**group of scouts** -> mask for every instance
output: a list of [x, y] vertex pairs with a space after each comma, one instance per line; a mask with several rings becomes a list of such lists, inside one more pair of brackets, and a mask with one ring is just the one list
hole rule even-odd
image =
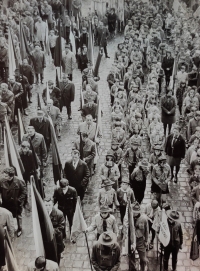
[[[199, 109], [200, 97], [199, 84], [200, 52], [199, 21], [192, 16], [198, 8], [198, 3], [184, 11], [180, 8], [176, 13], [168, 1], [131, 1], [125, 3], [128, 7], [125, 18], [127, 22], [122, 40], [117, 46], [112, 67], [107, 77], [108, 87], [110, 92], [112, 141], [104, 162], [98, 170], [100, 187], [97, 200], [97, 204], [100, 210], [86, 230], [87, 234], [97, 230], [97, 241], [92, 250], [91, 261], [95, 270], [118, 270], [120, 266], [120, 240], [124, 238], [122, 229], [129, 203], [133, 211], [134, 229], [129, 228], [129, 271], [137, 270], [136, 263], [137, 253], [140, 260], [140, 270], [144, 271], [148, 264], [147, 251], [154, 248], [154, 239], [159, 230], [162, 208], [166, 211], [170, 233], [170, 242], [164, 249], [164, 271], [168, 271], [168, 261], [172, 253], [172, 270], [176, 271], [178, 252], [182, 247], [183, 239], [181, 224], [181, 214], [168, 204], [167, 200], [172, 188], [177, 186], [180, 167], [183, 158], [188, 168], [189, 182], [194, 210], [193, 214], [194, 222], [198, 224], [200, 220], [200, 154], [199, 146], [200, 134], [200, 113]], [[96, 171], [96, 158], [101, 142], [102, 132], [98, 123], [99, 82], [100, 78], [88, 56], [88, 39], [89, 25], [87, 19], [82, 20], [80, 37], [76, 30], [77, 16], [70, 20], [71, 16], [64, 15], [63, 23], [65, 35], [62, 39], [62, 78], [60, 82], [48, 81], [48, 89], [43, 87], [42, 97], [44, 104], [42, 108], [38, 105], [37, 116], [32, 118], [21, 141], [19, 156], [24, 166], [23, 181], [15, 175], [15, 168], [9, 167], [4, 169], [0, 182], [1, 205], [0, 210], [0, 226], [6, 226], [12, 241], [14, 240], [14, 230], [13, 217], [17, 219], [17, 237], [22, 235], [22, 208], [28, 205], [27, 187], [31, 174], [35, 177], [37, 189], [43, 199], [57, 237], [58, 264], [41, 256], [28, 266], [28, 270], [59, 270], [58, 266], [64, 249], [63, 240], [66, 236], [66, 220], [71, 230], [78, 195], [82, 201], [89, 185]], [[11, 125], [15, 124], [20, 112], [28, 116], [26, 109], [31, 101], [33, 84], [44, 84], [45, 52], [45, 33], [48, 25], [50, 49], [55, 66], [57, 57], [58, 35], [58, 21], [67, 5], [56, 0], [51, 3], [44, 1], [39, 4], [35, 0], [27, 2], [9, 3], [7, 16], [2, 9], [1, 19], [3, 27], [0, 31], [0, 75], [2, 80], [0, 100], [1, 144], [6, 115]], [[57, 139], [62, 141], [62, 108], [66, 107], [69, 121], [72, 120], [71, 104], [74, 100], [75, 88], [73, 81], [73, 71], [76, 67], [76, 61], [82, 74], [82, 93], [80, 110], [83, 122], [78, 125], [77, 138], [73, 143], [71, 158], [65, 163], [63, 178], [55, 181], [56, 187], [52, 198], [45, 198], [43, 186], [44, 169], [48, 164], [52, 136], [51, 121], [54, 127]], [[99, 21], [97, 14], [92, 18], [92, 28], [95, 43], [108, 59], [107, 42], [109, 36], [114, 37], [117, 21], [113, 9], [107, 9], [106, 20]], [[29, 45], [34, 47], [28, 58], [23, 59], [14, 75], [8, 74], [8, 37], [6, 21], [8, 18], [16, 55], [16, 59], [20, 60], [19, 19], [21, 13], [25, 35]], [[151, 201], [144, 206], [143, 201], [146, 194], [146, 183], [151, 180]], [[81, 7], [80, 1], [73, 1], [73, 14], [79, 14]], [[70, 40], [70, 28], [73, 28], [76, 50], [72, 48], [73, 44]], [[118, 225], [115, 217], [119, 210], [121, 221]], [[131, 232], [135, 232], [135, 238], [131, 238]], [[93, 16], [89, 13], [88, 20]]]

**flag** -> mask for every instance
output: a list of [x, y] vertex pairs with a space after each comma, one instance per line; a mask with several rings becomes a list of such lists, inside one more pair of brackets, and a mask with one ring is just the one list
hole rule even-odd
[[88, 52], [87, 50], [88, 61], [90, 61], [93, 66], [94, 64], [94, 51], [93, 53], [94, 49], [93, 40], [93, 36], [91, 26], [91, 22], [89, 25], [88, 40]]
[[80, 158], [82, 161], [84, 157], [83, 154], [83, 145], [82, 136], [80, 132], [80, 151], [79, 149], [80, 153]]
[[11, 241], [10, 240], [7, 230], [5, 232], [5, 240], [4, 244], [5, 250], [5, 256], [7, 268], [7, 270], [12, 271], [20, 271], [20, 270], [17, 265], [15, 257], [14, 252]]
[[161, 221], [160, 225], [160, 229], [158, 237], [159, 241], [161, 242], [164, 247], [165, 247], [169, 244], [170, 238], [170, 233], [168, 224], [167, 220], [167, 216], [165, 211], [163, 208], [162, 213]]
[[76, 56], [76, 47], [74, 34], [73, 33], [71, 28], [70, 30], [70, 36], [69, 36], [72, 47], [72, 51]]
[[22, 23], [20, 20], [20, 33], [19, 37], [20, 47], [20, 53], [22, 61], [25, 59], [28, 59], [30, 55], [31, 50], [30, 50], [26, 37], [24, 30], [24, 28]]
[[60, 83], [58, 75], [58, 72], [56, 68], [56, 80], [55, 84], [56, 82], [56, 87], [60, 89]]
[[78, 237], [81, 233], [86, 231], [87, 227], [85, 220], [84, 220], [80, 205], [79, 201], [79, 197], [76, 204], [75, 214], [74, 212], [74, 214], [72, 226], [71, 231], [71, 241], [75, 243]]
[[26, 133], [24, 125], [22, 121], [22, 118], [21, 113], [19, 108], [18, 111], [18, 144], [20, 145], [22, 141], [23, 135]]
[[14, 48], [12, 39], [10, 27], [8, 30], [8, 49], [9, 65], [9, 76], [13, 76], [14, 74], [14, 72], [16, 69], [17, 68], [16, 63], [14, 52]]
[[7, 155], [7, 157], [5, 159], [7, 164], [5, 165], [7, 166], [11, 166], [15, 168], [16, 174], [20, 179], [23, 179], [24, 168], [20, 157], [15, 144], [10, 128], [10, 127], [6, 116], [5, 118], [5, 146], [5, 155]]
[[99, 72], [99, 68], [101, 61], [101, 60], [103, 53], [102, 49], [100, 49], [98, 55], [94, 69], [94, 73], [93, 71], [94, 77], [97, 77]]
[[101, 135], [102, 133], [102, 121], [101, 114], [102, 112], [101, 107], [101, 103], [99, 98], [98, 97], [97, 107], [98, 105], [97, 112], [97, 122], [96, 126], [95, 139], [96, 140], [98, 136], [99, 131]]
[[50, 129], [51, 127], [51, 135], [52, 153], [52, 163], [53, 171], [54, 181], [56, 185], [57, 181], [62, 179], [62, 165], [58, 149], [56, 135], [54, 127], [52, 120], [50, 116], [48, 116], [48, 118], [51, 124]]
[[5, 254], [4, 239], [5, 239], [4, 234], [5, 231], [2, 225], [0, 225], [0, 253], [1, 251], [0, 256], [0, 267], [3, 266], [5, 266], [6, 262], [5, 261]]
[[62, 47], [61, 32], [61, 23], [59, 18], [58, 20], [58, 36], [56, 40], [55, 53], [54, 59], [54, 63], [55, 67], [59, 67], [61, 66], [62, 56]]
[[[46, 208], [42, 199], [35, 185], [33, 183], [32, 187], [35, 199], [36, 204], [36, 208], [38, 215], [39, 221], [42, 237], [45, 254], [45, 256], [46, 258], [55, 262], [57, 262], [57, 248], [54, 230], [49, 214], [47, 212]], [[37, 214], [33, 214], [34, 218], [36, 215]]]
[[48, 81], [46, 84], [46, 103], [49, 99], [50, 101], [50, 94], [48, 85]]
[[191, 245], [190, 255], [190, 259], [194, 261], [198, 259], [199, 257], [199, 245], [200, 245], [198, 241], [197, 232], [197, 223], [199, 223], [197, 220], [194, 228], [192, 240]]
[[133, 213], [130, 200], [129, 200], [126, 207], [126, 211], [123, 222], [123, 231], [122, 248], [122, 255], [128, 255], [129, 253], [130, 245], [135, 244], [136, 244], [135, 226], [134, 225]]
[[37, 110], [41, 110], [42, 107], [41, 106], [40, 96], [38, 92], [37, 95]]
[[36, 253], [36, 257], [43, 256], [45, 256], [44, 246], [43, 242], [42, 235], [39, 218], [36, 202], [36, 201], [33, 189], [33, 185], [35, 185], [33, 176], [31, 176], [31, 195], [32, 209], [32, 213], [33, 231], [34, 238]]
[[123, 230], [122, 228], [123, 233], [122, 246], [122, 255], [128, 255], [129, 253], [129, 222], [128, 207], [128, 203], [126, 207], [126, 211], [123, 221]]
[[84, 104], [83, 94], [82, 89], [82, 87], [80, 87], [80, 109], [82, 109]]

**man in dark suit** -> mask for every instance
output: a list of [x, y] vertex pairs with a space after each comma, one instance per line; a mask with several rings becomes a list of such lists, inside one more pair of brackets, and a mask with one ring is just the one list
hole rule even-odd
[[165, 151], [168, 157], [168, 159], [167, 161], [171, 169], [171, 179], [173, 179], [174, 175], [174, 167], [176, 167], [174, 182], [177, 183], [177, 176], [180, 169], [180, 165], [181, 161], [185, 156], [185, 148], [186, 150], [185, 142], [184, 138], [180, 135], [180, 127], [176, 125], [173, 129], [173, 133], [168, 136], [166, 143]]
[[82, 133], [81, 134], [82, 142], [78, 141], [77, 140], [74, 144], [75, 149], [77, 149], [81, 152], [82, 152], [83, 157], [83, 161], [86, 162], [87, 165], [90, 171], [90, 176], [92, 176], [94, 171], [93, 172], [94, 163], [94, 159], [96, 154], [95, 147], [95, 143], [91, 140], [88, 138], [88, 134], [84, 132]]
[[41, 163], [41, 165], [46, 166], [47, 156], [47, 150], [45, 141], [43, 135], [40, 135], [42, 134], [36, 132], [34, 127], [32, 126], [28, 126], [27, 130], [27, 134], [24, 134], [23, 139], [22, 137], [22, 142], [25, 141], [31, 142], [36, 154], [39, 159]]
[[20, 67], [20, 73], [27, 78], [29, 85], [29, 87], [27, 88], [29, 103], [33, 103], [31, 101], [32, 94], [31, 92], [32, 86], [34, 83], [34, 73], [33, 69], [28, 63], [27, 59], [24, 59], [21, 66]]
[[15, 97], [14, 115], [13, 119], [13, 123], [16, 123], [15, 116], [19, 115], [18, 114], [18, 110], [19, 108], [22, 113], [22, 99], [23, 89], [21, 83], [19, 83], [15, 81], [15, 77], [14, 76], [10, 76], [9, 78], [8, 89], [13, 92], [13, 93]]
[[36, 77], [36, 84], [40, 83], [39, 82], [39, 76], [40, 74], [40, 78], [42, 85], [43, 83], [44, 73], [44, 69], [46, 66], [46, 64], [44, 52], [41, 51], [41, 49], [40, 44], [36, 43], [35, 46], [35, 50], [31, 52], [31, 57], [34, 69], [34, 70]]
[[69, 182], [67, 179], [63, 178], [64, 179], [60, 180], [60, 187], [56, 187], [54, 191], [54, 196], [53, 194], [54, 202], [54, 206], [57, 202], [58, 204], [58, 209], [63, 212], [65, 219], [67, 215], [67, 217], [69, 224], [70, 230], [71, 232], [72, 221], [73, 223], [73, 218], [76, 206], [77, 200], [77, 194], [76, 189], [71, 186], [69, 186]]
[[53, 206], [53, 200], [50, 198], [45, 198], [44, 201], [46, 208], [51, 220], [55, 233], [56, 240], [57, 246], [57, 254], [58, 264], [59, 266], [61, 255], [62, 251], [63, 253], [64, 247], [63, 240], [63, 236], [65, 229], [65, 219], [62, 211], [59, 210]]
[[183, 234], [181, 224], [180, 225], [181, 219], [181, 215], [179, 212], [172, 210], [168, 210], [167, 213], [168, 219], [168, 223], [170, 234], [170, 239], [169, 244], [165, 247], [164, 248], [164, 257], [163, 261], [164, 265], [164, 270], [167, 271], [168, 269], [168, 263], [170, 255], [171, 253], [172, 255], [172, 271], [176, 271], [177, 261], [177, 260], [179, 249], [182, 249], [183, 239]]
[[42, 110], [38, 110], [37, 113], [37, 117], [33, 118], [30, 119], [30, 126], [32, 126], [34, 127], [36, 132], [39, 133], [44, 136], [45, 144], [46, 142], [47, 152], [48, 152], [50, 147], [51, 139], [51, 130], [50, 125], [51, 125], [49, 120], [45, 117], [44, 116], [44, 112]]
[[101, 23], [100, 21], [99, 26], [96, 31], [96, 33], [97, 43], [100, 48], [103, 47], [106, 58], [110, 58], [107, 53], [107, 39], [109, 35], [109, 32], [107, 28], [105, 27], [104, 26], [102, 21]]
[[75, 101], [74, 100], [75, 92], [75, 86], [73, 82], [69, 80], [69, 76], [67, 74], [63, 74], [62, 79], [61, 83], [60, 81], [61, 98], [61, 113], [63, 108], [65, 105], [67, 109], [68, 119], [70, 120], [72, 119], [71, 114], [71, 102]]
[[85, 191], [87, 187], [89, 180], [90, 173], [86, 163], [80, 159], [80, 154], [79, 150], [75, 149], [73, 149], [72, 152], [72, 158], [65, 163], [64, 173], [64, 177], [68, 179], [69, 181], [69, 185], [75, 188], [77, 192], [78, 196], [80, 196], [80, 199], [83, 200]]
[[96, 120], [97, 118], [98, 111], [98, 107], [96, 103], [93, 102], [95, 101], [91, 101], [83, 105], [82, 110], [82, 114], [81, 114], [84, 122], [86, 117], [88, 115], [92, 115], [93, 119]]
[[173, 71], [174, 59], [171, 54], [171, 51], [166, 51], [166, 56], [163, 58], [162, 67], [165, 73], [166, 79], [166, 84], [168, 87], [170, 80], [170, 76], [171, 76]]
[[[49, 80], [48, 83], [49, 93], [50, 99], [54, 100], [53, 101], [53, 105], [59, 108], [60, 110], [61, 108], [61, 93], [60, 89], [54, 86], [54, 84], [53, 80]], [[43, 91], [42, 97], [45, 104], [46, 106], [47, 104], [47, 90], [46, 87]]]
[[88, 47], [88, 35], [86, 27], [82, 27], [82, 32], [79, 39], [80, 40], [79, 43], [79, 47], [82, 48], [84, 44], [85, 46], [86, 44], [87, 49]]

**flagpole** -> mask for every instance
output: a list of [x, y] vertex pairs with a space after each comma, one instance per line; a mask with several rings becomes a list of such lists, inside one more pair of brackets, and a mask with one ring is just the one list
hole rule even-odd
[[90, 252], [88, 244], [88, 241], [86, 232], [84, 230], [84, 233], [86, 241], [88, 252], [89, 259], [90, 263], [91, 269], [93, 271], [91, 259]]
[[[86, 231], [84, 231], [84, 233], [86, 241], [88, 253], [90, 263], [91, 271], [93, 271], [91, 259], [89, 247], [88, 242]], [[82, 212], [81, 200], [80, 202], [80, 198], [79, 195], [77, 199], [81, 210]]]

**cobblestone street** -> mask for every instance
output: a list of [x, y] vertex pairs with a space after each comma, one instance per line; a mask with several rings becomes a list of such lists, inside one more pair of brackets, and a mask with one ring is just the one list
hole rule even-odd
[[[102, 119], [103, 135], [100, 146], [100, 154], [95, 174], [89, 183], [88, 188], [83, 201], [83, 214], [88, 226], [91, 223], [92, 219], [98, 211], [96, 202], [100, 183], [98, 172], [99, 167], [104, 161], [106, 152], [111, 146], [111, 118], [110, 95], [108, 85], [106, 79], [114, 59], [114, 53], [118, 44], [124, 37], [118, 36], [109, 42], [108, 47], [108, 53], [111, 59], [106, 59], [103, 54], [100, 66], [99, 73], [100, 78], [99, 85], [99, 93], [102, 107], [103, 115]], [[193, 262], [189, 259], [190, 255], [191, 237], [193, 232], [192, 205], [190, 197], [190, 189], [188, 183], [188, 176], [186, 168], [183, 164], [180, 171], [178, 184], [171, 183], [170, 188], [170, 193], [167, 202], [183, 214], [183, 222], [182, 224], [184, 236], [183, 247], [178, 256], [178, 262], [177, 271], [200, 271], [200, 259]], [[80, 105], [81, 72], [77, 69], [73, 72], [73, 81], [75, 85], [75, 100], [72, 104], [72, 120], [67, 119], [66, 107], [62, 113], [63, 120], [62, 125], [61, 141], [57, 142], [63, 167], [66, 161], [71, 155], [72, 142], [78, 138], [76, 131], [81, 118], [79, 109]], [[20, 237], [15, 239], [14, 244], [15, 254], [20, 271], [27, 271], [26, 265], [35, 259], [35, 248], [32, 229], [32, 217], [31, 212], [23, 211], [23, 233]], [[72, 244], [68, 239], [65, 245], [65, 249], [60, 264], [60, 271], [91, 271], [86, 244], [84, 236], [80, 236], [76, 244]], [[33, 87], [33, 102], [29, 107], [27, 111], [29, 116], [24, 119], [25, 128], [29, 123], [29, 119], [36, 116], [37, 100], [37, 93], [40, 93], [41, 102], [44, 106], [41, 96], [43, 89], [46, 85], [41, 85]], [[50, 155], [48, 166], [45, 170], [45, 191], [46, 195], [52, 195], [54, 188], [54, 184], [51, 160]], [[155, 238], [154, 249], [148, 252], [148, 257], [149, 261], [148, 268], [149, 271], [156, 271], [160, 270], [159, 261], [157, 261], [157, 247], [156, 249], [157, 238]], [[50, 79], [55, 79], [56, 71], [54, 66], [49, 62], [45, 71], [44, 82]], [[150, 186], [152, 185], [148, 177], [143, 205], [149, 202], [151, 197]], [[128, 270], [128, 262], [126, 256], [122, 256], [121, 260], [120, 271]], [[147, 143], [147, 138], [143, 137], [143, 148], [144, 156], [148, 157], [149, 153]], [[94, 232], [88, 235], [89, 246], [91, 251], [96, 236]], [[86, 16], [90, 1], [83, 0], [84, 9], [82, 13]], [[11, 128], [17, 143], [17, 128], [16, 126]], [[114, 214], [117, 219], [118, 224], [121, 224], [119, 213]], [[95, 61], [99, 50], [95, 46], [94, 55]], [[3, 156], [2, 161], [1, 170], [5, 164]], [[119, 243], [121, 236], [119, 233]], [[30, 194], [30, 186], [29, 188], [29, 196]], [[122, 173], [125, 174], [125, 169]]]

